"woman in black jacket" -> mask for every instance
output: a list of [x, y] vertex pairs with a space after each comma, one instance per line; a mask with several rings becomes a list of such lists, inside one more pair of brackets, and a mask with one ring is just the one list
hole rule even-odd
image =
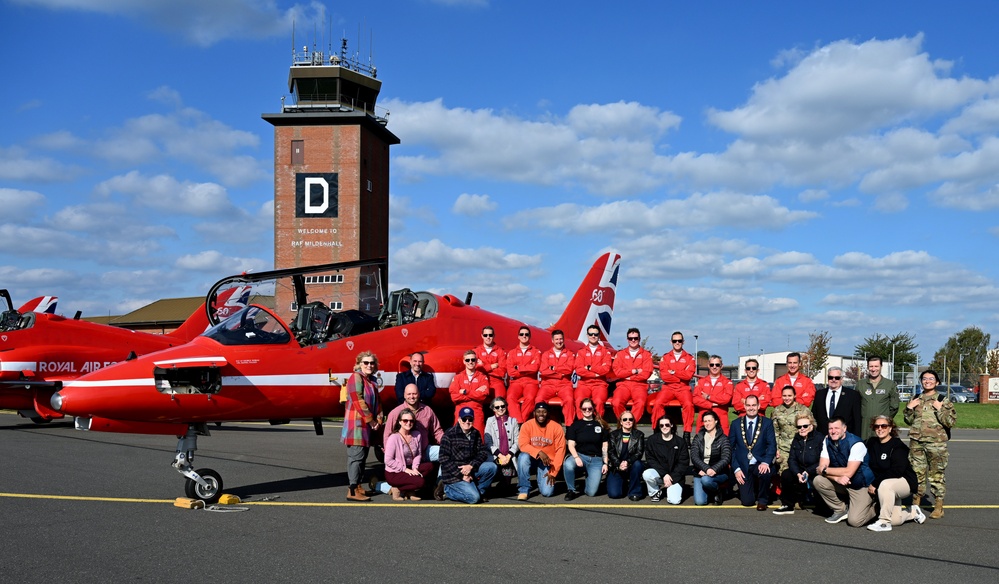
[[720, 426], [720, 421], [714, 411], [706, 410], [701, 415], [702, 428], [692, 440], [690, 457], [694, 472], [693, 493], [695, 505], [707, 505], [710, 492], [715, 505], [721, 505], [724, 499], [723, 486], [729, 479], [728, 470], [731, 459], [731, 445]]
[[875, 416], [870, 425], [875, 434], [865, 442], [868, 452], [869, 466], [875, 477], [868, 489], [869, 494], [880, 503], [879, 519], [867, 527], [869, 530], [878, 532], [891, 531], [893, 526], [897, 526], [909, 520], [922, 524], [926, 519], [918, 504], [911, 505], [907, 511], [902, 508], [901, 501], [916, 491], [917, 478], [909, 460], [909, 449], [898, 437], [898, 431], [893, 419], [887, 416]]
[[793, 514], [796, 503], [803, 507], [809, 490], [812, 486], [821, 453], [824, 436], [816, 431], [816, 423], [812, 413], [807, 411], [797, 416], [795, 423], [796, 434], [791, 443], [788, 461], [788, 467], [781, 475], [781, 506], [772, 513], [778, 515]]
[[608, 473], [606, 478], [607, 496], [612, 499], [619, 499], [624, 497], [626, 493], [631, 501], [638, 501], [644, 498], [644, 483], [641, 479], [644, 467], [642, 461], [643, 454], [645, 449], [645, 437], [643, 432], [635, 427], [636, 421], [635, 416], [629, 411], [624, 411], [619, 420], [617, 428], [610, 433], [608, 447]]

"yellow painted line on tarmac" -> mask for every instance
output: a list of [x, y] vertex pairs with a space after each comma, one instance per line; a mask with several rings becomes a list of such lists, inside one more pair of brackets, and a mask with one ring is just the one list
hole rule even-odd
[[[283, 507], [377, 508], [416, 509], [446, 508], [455, 509], [477, 508], [534, 509], [621, 509], [695, 510], [738, 509], [755, 511], [755, 507], [745, 507], [738, 505], [681, 506], [654, 504], [564, 504], [539, 502], [535, 503], [512, 502], [508, 503], [487, 503], [475, 505], [469, 505], [452, 502], [387, 503], [359, 502], [299, 502], [255, 501], [241, 501], [240, 505]], [[0, 498], [10, 498], [91, 502], [174, 504], [175, 499], [159, 499], [81, 496], [20, 493], [0, 493]], [[999, 505], [947, 505], [945, 509], [999, 509]]]
[[22, 493], [0, 493], [0, 497], [5, 498], [18, 498], [31, 499], [54, 500], [85, 501], [115, 502], [128, 503], [173, 503], [173, 500], [148, 499], [134, 498], [106, 497], [73, 496], [65, 495], [32, 494]]

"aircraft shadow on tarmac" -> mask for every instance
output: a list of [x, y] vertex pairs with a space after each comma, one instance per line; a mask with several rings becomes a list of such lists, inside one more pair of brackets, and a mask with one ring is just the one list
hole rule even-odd
[[256, 496], [280, 493], [298, 492], [348, 486], [348, 481], [346, 472], [308, 476], [227, 488], [226, 492], [236, 495], [242, 499], [249, 500]]

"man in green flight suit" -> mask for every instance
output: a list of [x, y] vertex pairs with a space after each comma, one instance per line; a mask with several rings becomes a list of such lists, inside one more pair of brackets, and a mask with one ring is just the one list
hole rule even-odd
[[885, 378], [881, 375], [882, 363], [881, 357], [873, 356], [868, 358], [868, 377], [858, 380], [855, 390], [861, 396], [861, 416], [860, 435], [865, 441], [873, 435], [870, 425], [872, 420], [879, 415], [884, 415], [893, 420], [899, 409], [900, 401], [899, 391], [895, 382]]

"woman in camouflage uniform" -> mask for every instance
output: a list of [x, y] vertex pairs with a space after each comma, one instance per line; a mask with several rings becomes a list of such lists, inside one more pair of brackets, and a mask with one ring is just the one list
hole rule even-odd
[[782, 402], [773, 409], [771, 416], [774, 426], [777, 444], [777, 468], [773, 475], [778, 478], [782, 472], [788, 468], [788, 460], [791, 444], [796, 433], [796, 421], [800, 416], [809, 417], [811, 410], [796, 401], [796, 389], [790, 385], [786, 385], [782, 391]]
[[936, 391], [939, 380], [938, 374], [932, 370], [926, 370], [920, 375], [923, 393], [910, 401], [904, 411], [904, 422], [910, 425], [909, 435], [910, 441], [910, 461], [918, 481], [914, 504], [919, 505], [925, 492], [927, 479], [935, 501], [935, 507], [929, 518], [938, 519], [944, 516], [943, 504], [946, 492], [945, 473], [949, 456], [947, 446], [950, 429], [956, 423], [956, 412], [951, 401]]

